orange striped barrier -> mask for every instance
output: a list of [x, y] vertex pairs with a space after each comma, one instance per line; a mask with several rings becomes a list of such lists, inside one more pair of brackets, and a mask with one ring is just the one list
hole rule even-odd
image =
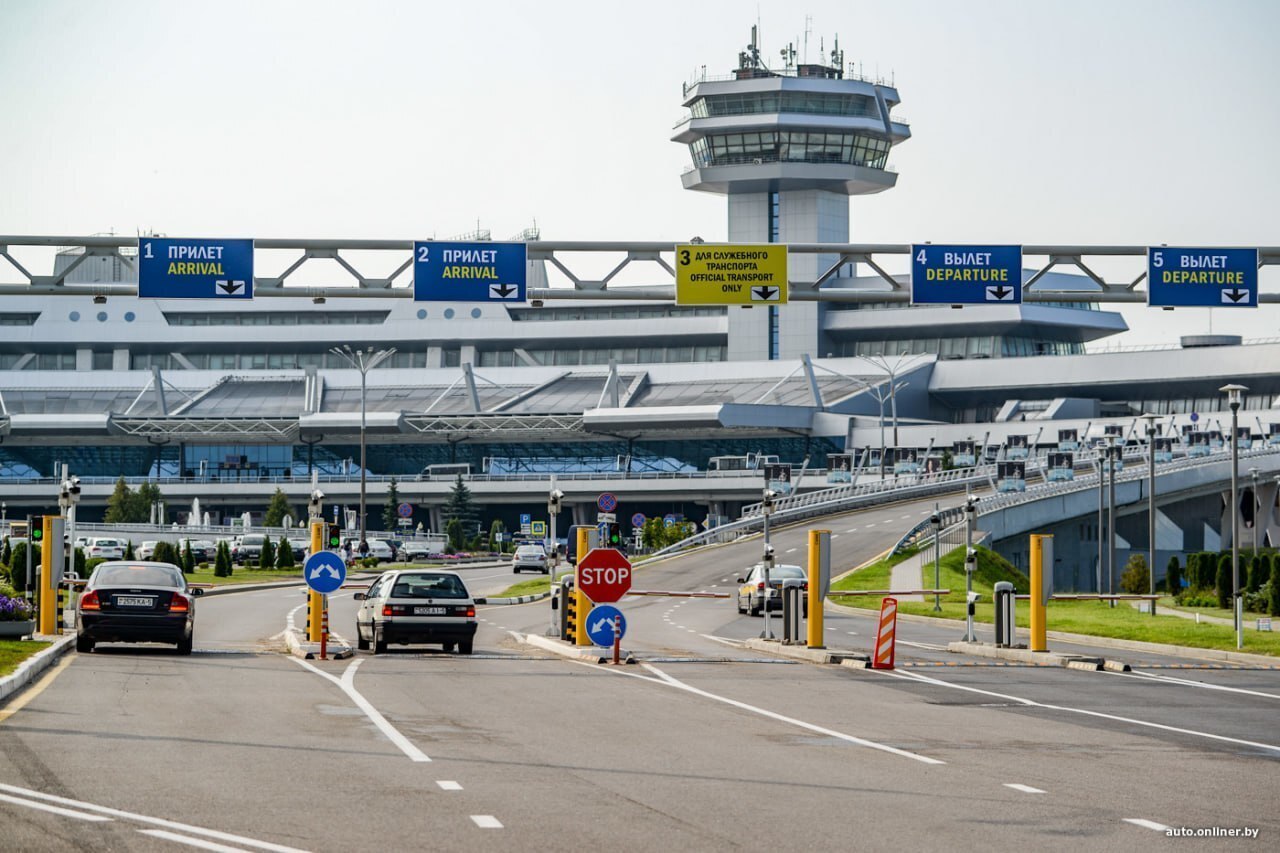
[[896, 599], [891, 597], [883, 598], [873, 660], [871, 668], [884, 669], [894, 669], [894, 662], [896, 625], [896, 618], [898, 603]]

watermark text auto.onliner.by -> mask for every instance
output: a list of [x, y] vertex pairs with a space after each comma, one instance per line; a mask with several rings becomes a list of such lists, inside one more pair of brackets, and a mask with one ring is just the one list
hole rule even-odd
[[1202, 838], [1241, 838], [1256, 839], [1259, 834], [1259, 829], [1255, 827], [1173, 827], [1166, 829], [1166, 836], [1171, 837]]

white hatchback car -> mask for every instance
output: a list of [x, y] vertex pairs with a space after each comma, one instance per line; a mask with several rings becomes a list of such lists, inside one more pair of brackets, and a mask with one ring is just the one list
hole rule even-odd
[[476, 626], [476, 604], [457, 572], [423, 569], [386, 571], [363, 593], [354, 593], [353, 598], [361, 602], [356, 618], [357, 649], [372, 649], [375, 654], [386, 652], [388, 644], [441, 643], [445, 652], [456, 650], [465, 655], [472, 654]]
[[86, 559], [100, 558], [110, 560], [123, 560], [125, 555], [125, 544], [122, 540], [111, 538], [94, 537], [89, 540], [85, 553]]

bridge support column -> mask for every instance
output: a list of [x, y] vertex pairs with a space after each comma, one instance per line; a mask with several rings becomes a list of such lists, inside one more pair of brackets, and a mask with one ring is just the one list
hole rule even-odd
[[578, 525], [588, 525], [592, 524], [596, 521], [590, 511], [594, 505], [583, 503], [574, 503], [570, 505], [572, 512], [573, 524]]
[[428, 511], [430, 532], [441, 534], [444, 532], [444, 523], [441, 506], [428, 506]]

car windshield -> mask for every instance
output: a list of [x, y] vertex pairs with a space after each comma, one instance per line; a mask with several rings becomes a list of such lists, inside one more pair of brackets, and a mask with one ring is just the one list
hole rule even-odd
[[534, 546], [523, 546], [518, 549], [517, 553], [522, 556], [541, 556], [544, 552], [540, 547]]
[[[772, 568], [769, 573], [770, 581], [793, 578], [800, 579], [806, 579], [806, 573], [800, 568], [796, 566], [780, 565]], [[763, 578], [763, 568], [758, 566], [754, 569], [754, 573], [761, 578]]]
[[468, 597], [467, 591], [461, 580], [456, 576], [448, 574], [414, 574], [412, 575], [402, 575], [398, 578], [392, 590], [391, 597], [396, 598], [452, 598], [463, 599]]
[[100, 547], [118, 547], [119, 544], [118, 540], [112, 539], [95, 539], [93, 544]]
[[115, 566], [100, 566], [96, 571], [93, 583], [94, 587], [107, 586], [161, 586], [182, 589], [184, 584], [181, 574], [175, 569], [159, 566], [131, 565], [117, 565]]

